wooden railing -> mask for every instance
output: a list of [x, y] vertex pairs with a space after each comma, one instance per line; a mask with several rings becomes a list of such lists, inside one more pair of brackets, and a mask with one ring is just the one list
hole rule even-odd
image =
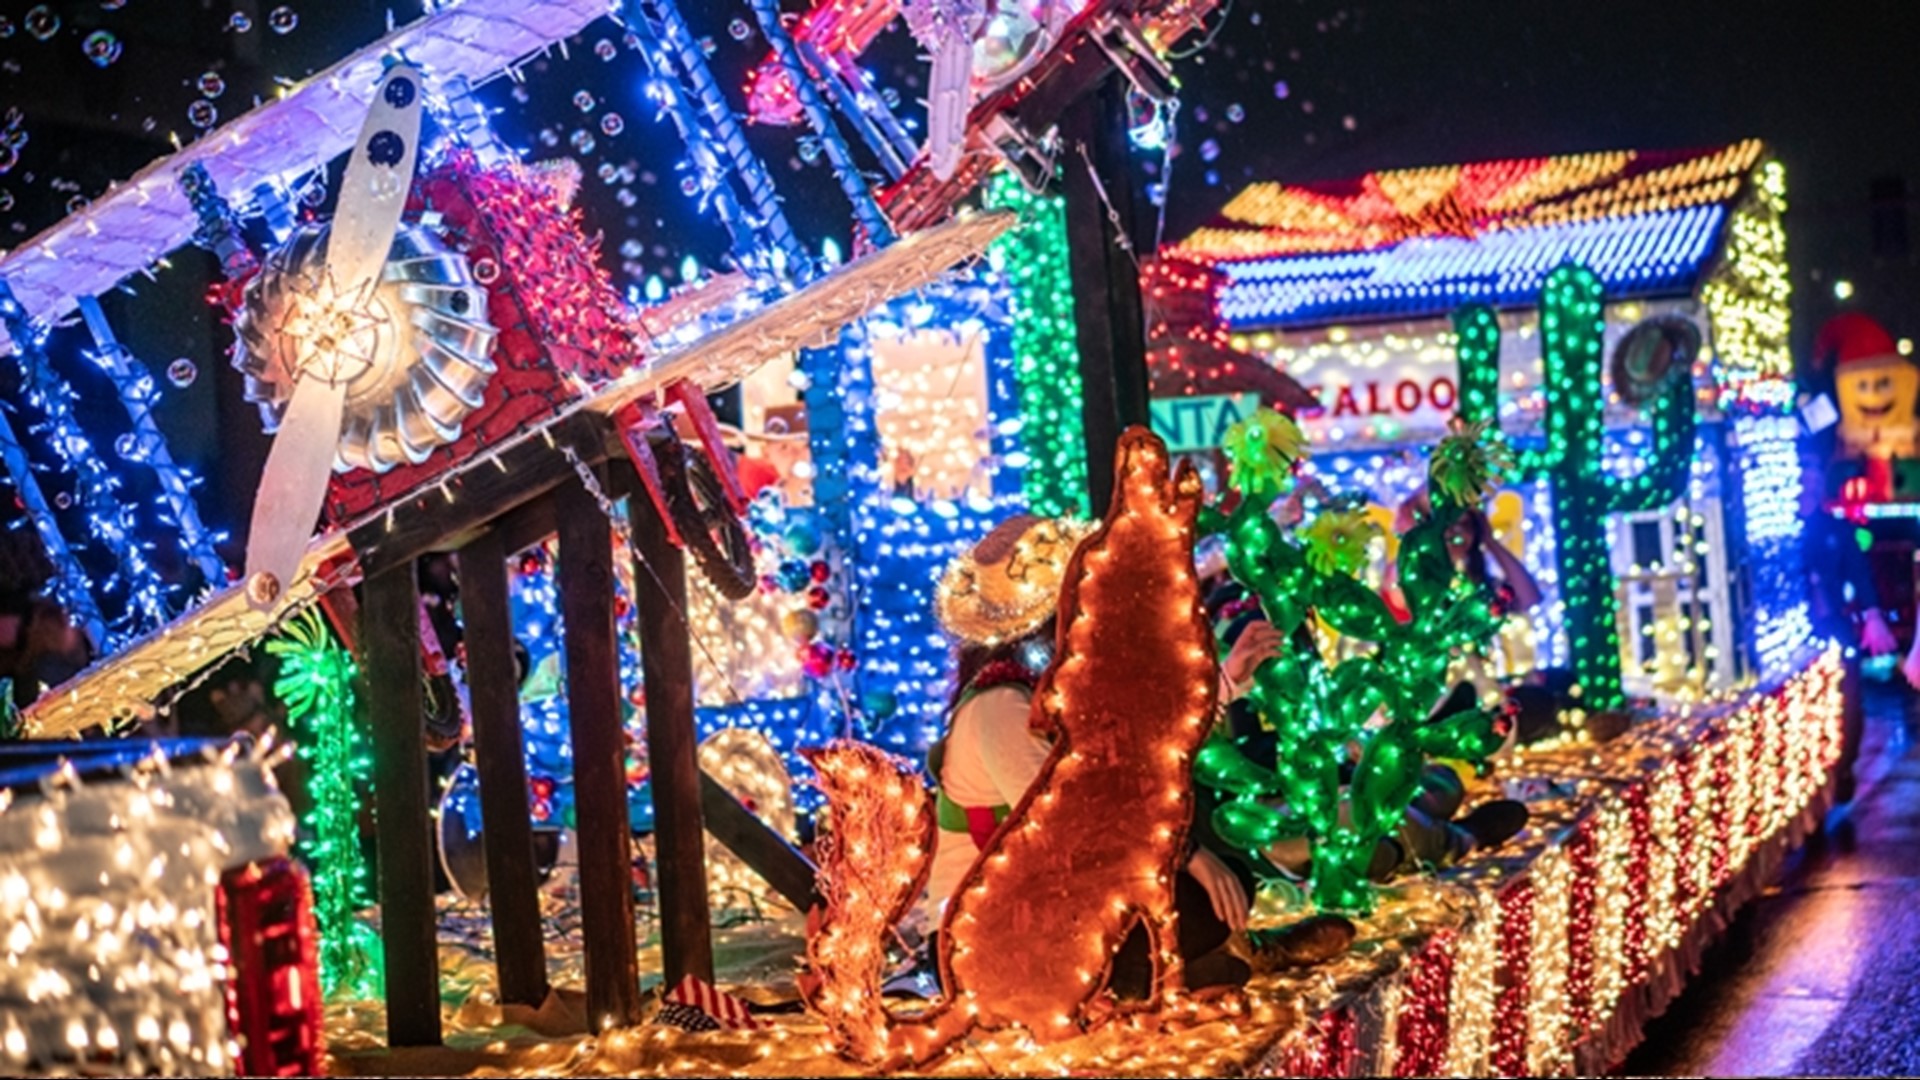
[[415, 562], [430, 552], [456, 551], [500, 1000], [537, 1007], [548, 990], [512, 644], [507, 559], [557, 534], [559, 595], [574, 776], [588, 1016], [595, 1028], [636, 1023], [640, 1013], [622, 701], [614, 626], [615, 558], [638, 558], [644, 566], [634, 575], [655, 821], [663, 966], [669, 985], [687, 974], [713, 978], [703, 833], [711, 833], [802, 911], [813, 899], [813, 865], [698, 768], [685, 559], [645, 494], [626, 500], [632, 550], [616, 552], [599, 495], [617, 499], [640, 488], [611, 422], [583, 411], [554, 426], [551, 439], [519, 443], [496, 468], [470, 472], [452, 503], [431, 494], [349, 534], [364, 575], [357, 619], [372, 735], [389, 1043], [398, 1046], [440, 1042], [439, 976]]

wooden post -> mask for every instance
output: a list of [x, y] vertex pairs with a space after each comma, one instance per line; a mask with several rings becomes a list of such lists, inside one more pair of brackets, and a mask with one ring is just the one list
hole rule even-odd
[[1127, 151], [1126, 81], [1117, 74], [1109, 74], [1095, 91], [1075, 100], [1060, 120], [1066, 213], [1078, 348], [1083, 382], [1083, 410], [1091, 513], [1096, 520], [1106, 512], [1114, 484], [1113, 469], [1119, 436], [1127, 426], [1149, 424], [1145, 317], [1139, 282], [1138, 254], [1121, 245], [1135, 243], [1135, 204]]
[[548, 984], [528, 803], [527, 782], [515, 665], [506, 551], [500, 532], [488, 529], [459, 551], [460, 593], [476, 762], [479, 777], [484, 846], [499, 992], [502, 1002], [538, 1007], [546, 995]]
[[632, 855], [625, 764], [625, 745], [613, 610], [614, 582], [610, 522], [580, 481], [562, 483], [555, 496], [558, 521], [558, 589], [565, 634], [564, 646], [579, 848], [579, 866], [589, 1023], [592, 1030], [636, 1024], [639, 1019], [639, 994], [631, 876]]
[[419, 629], [419, 600], [414, 565], [408, 561], [365, 579], [361, 638], [366, 654], [367, 707], [371, 719], [379, 881], [389, 1046], [439, 1045], [441, 1039], [436, 919], [429, 825], [429, 801]]
[[669, 987], [690, 974], [710, 982], [713, 978], [711, 927], [705, 859], [701, 775], [698, 767], [693, 692], [690, 629], [684, 616], [688, 606], [684, 553], [667, 540], [665, 525], [649, 497], [637, 492], [629, 501], [631, 530], [639, 564], [634, 573], [644, 679], [650, 773], [655, 812], [655, 832], [664, 976]]

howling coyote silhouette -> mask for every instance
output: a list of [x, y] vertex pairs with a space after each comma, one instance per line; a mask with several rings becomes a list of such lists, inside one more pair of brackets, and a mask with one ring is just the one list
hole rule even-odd
[[1060, 596], [1056, 657], [1033, 695], [1032, 728], [1052, 740], [1052, 749], [1034, 783], [982, 850], [945, 910], [938, 958], [948, 994], [918, 1016], [896, 1016], [882, 1003], [883, 935], [917, 898], [926, 881], [935, 815], [929, 794], [903, 762], [865, 744], [839, 743], [811, 755], [827, 798], [819, 873], [826, 902], [812, 914], [803, 992], [848, 1057], [894, 1070], [933, 1062], [969, 1030], [1021, 1026], [1042, 1043], [1078, 1034], [1106, 1010], [1094, 1006], [1105, 989], [1113, 955], [1136, 925], [1145, 927], [1156, 974], [1154, 1006], [1167, 1006], [1180, 985], [1173, 884], [1183, 862], [1191, 802], [1191, 768], [1218, 698], [1212, 636], [1202, 613], [1192, 555], [1202, 484], [1189, 467], [1170, 477], [1166, 445], [1144, 428], [1132, 428], [1119, 440], [1114, 506], [1069, 561]]

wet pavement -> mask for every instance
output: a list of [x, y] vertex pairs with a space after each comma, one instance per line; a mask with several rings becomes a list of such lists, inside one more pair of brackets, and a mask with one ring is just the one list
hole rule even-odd
[[1778, 882], [1743, 912], [1680, 999], [1646, 1031], [1645, 1043], [1616, 1072], [1626, 1076], [1863, 1076], [1920, 1075], [1920, 698], [1899, 684], [1867, 684], [1867, 728], [1858, 770], [1858, 794], [1850, 812], [1838, 810], [1828, 819], [1826, 835], [1793, 858]]

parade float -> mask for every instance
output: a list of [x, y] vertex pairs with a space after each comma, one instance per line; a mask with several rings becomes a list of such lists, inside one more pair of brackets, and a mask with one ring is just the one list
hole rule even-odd
[[[1787, 382], [1779, 168], [1753, 143], [1710, 155], [1602, 155], [1372, 176], [1349, 190], [1257, 189], [1164, 258], [1154, 290], [1156, 435], [1127, 434], [1109, 473], [1083, 427], [1085, 250], [1070, 251], [1047, 137], [1059, 113], [1117, 68], [1136, 94], [1169, 93], [1166, 49], [1199, 25], [1207, 3], [823, 4], [790, 24], [770, 2], [750, 5], [771, 54], [746, 88], [747, 116], [806, 125], [850, 204], [858, 242], [851, 261], [817, 257], [794, 234], [702, 47], [671, 0], [619, 6], [629, 39], [693, 165], [689, 192], [728, 229], [734, 272], [652, 306], [624, 303], [609, 285], [571, 200], [566, 167], [527, 167], [493, 137], [474, 88], [607, 14], [605, 0], [534, 5], [471, 1], [431, 13], [157, 163], [0, 261], [0, 311], [40, 424], [5, 430], [4, 464], [56, 569], [53, 589], [103, 657], [9, 722], [28, 737], [119, 730], [160, 719], [217, 661], [261, 641], [278, 662], [311, 807], [287, 869], [288, 826], [259, 752], [235, 750], [170, 774], [218, 791], [237, 784], [253, 801], [112, 813], [123, 848], [153, 844], [164, 828], [217, 831], [191, 871], [217, 912], [180, 915], [138, 991], [47, 992], [80, 932], [7, 941], [55, 974], [0, 999], [7, 1060], [32, 1073], [59, 1069], [308, 1072], [322, 1041], [333, 1073], [865, 1073], [909, 1062], [941, 1073], [1565, 1074], [1610, 1066], [1689, 969], [1719, 920], [1752, 893], [1821, 801], [1835, 753], [1837, 662], [1810, 641], [1793, 574], [1796, 520], [1777, 504], [1798, 480]], [[1192, 556], [1207, 481], [1173, 459], [1213, 456], [1264, 404], [1301, 411], [1313, 457], [1307, 475], [1392, 509], [1431, 468], [1399, 453], [1445, 434], [1445, 420], [1496, 421], [1518, 444], [1520, 473], [1495, 515], [1548, 584], [1543, 655], [1511, 671], [1564, 665], [1583, 689], [1575, 713], [1645, 707], [1604, 746], [1577, 724], [1509, 767], [1533, 782], [1534, 827], [1516, 843], [1438, 879], [1401, 884], [1340, 905], [1357, 917], [1350, 952], [1316, 968], [1263, 970], [1245, 995], [1205, 1002], [1179, 993], [1177, 980], [1131, 1015], [1104, 1006], [1098, 955], [1133, 913], [1166, 934], [1165, 889], [1210, 704]], [[1089, 510], [1089, 481], [1118, 482], [1104, 525], [1076, 563], [1046, 720], [1067, 739], [1114, 750], [1086, 769], [1062, 759], [1000, 847], [1100, 862], [1110, 876], [1075, 886], [1101, 916], [1054, 935], [1027, 879], [987, 857], [973, 920], [1023, 926], [1027, 941], [962, 959], [971, 931], [942, 946], [970, 1001], [911, 1014], [880, 1001], [890, 928], [927, 818], [913, 759], [937, 733], [948, 647], [932, 623], [927, 583], [951, 556], [1013, 509]], [[92, 299], [191, 240], [218, 256], [237, 364], [275, 436], [244, 567], [226, 567], [153, 420], [154, 383]], [[44, 344], [77, 309], [117, 389], [160, 513], [200, 582], [166, 582], [151, 567]], [[43, 904], [41, 876], [59, 868], [33, 824], [88, 837], [89, 800], [160, 807], [158, 763], [75, 787], [82, 747], [1, 816], [0, 906]], [[910, 138], [858, 63], [859, 53], [896, 14], [933, 58], [925, 142]], [[439, 553], [459, 560], [461, 643], [443, 642], [416, 566]], [[332, 221], [294, 221], [293, 192], [344, 152]], [[209, 1000], [224, 994], [227, 1022], [178, 1023], [146, 998], [173, 984]], [[428, 787], [433, 728], [468, 749], [444, 791]], [[61, 454], [79, 496], [47, 492], [29, 435]], [[796, 807], [821, 807], [818, 866], [793, 849]], [[744, 935], [712, 917], [733, 908], [784, 908]], [[1262, 922], [1288, 922], [1306, 899], [1279, 889], [1263, 901]], [[723, 425], [705, 393], [742, 385], [738, 423]], [[76, 526], [113, 575], [96, 582], [69, 539]], [[359, 822], [372, 802], [377, 854], [363, 855]], [[1123, 704], [1156, 701], [1128, 724], [1101, 726]], [[887, 177], [876, 190], [861, 172], [855, 141]], [[417, 146], [424, 112], [445, 144]], [[987, 212], [954, 212], [983, 185]]]

